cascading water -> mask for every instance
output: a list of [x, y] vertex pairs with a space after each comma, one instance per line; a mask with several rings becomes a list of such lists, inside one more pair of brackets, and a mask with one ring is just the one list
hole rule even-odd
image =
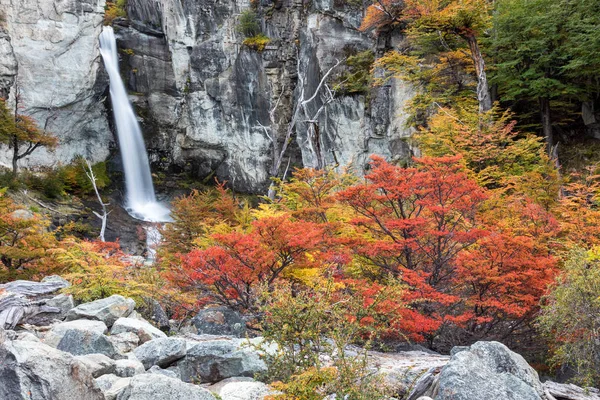
[[116, 39], [112, 27], [105, 26], [100, 36], [100, 52], [110, 79], [110, 93], [125, 176], [126, 190], [126, 197], [125, 208], [133, 217], [144, 221], [161, 222], [170, 220], [169, 209], [157, 201], [151, 176], [148, 158], [142, 135], [136, 116], [128, 99], [127, 94], [119, 73]]

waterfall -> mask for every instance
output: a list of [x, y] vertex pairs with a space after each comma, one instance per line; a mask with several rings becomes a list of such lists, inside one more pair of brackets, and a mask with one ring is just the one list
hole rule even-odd
[[126, 195], [125, 206], [126, 210], [135, 218], [147, 221], [159, 222], [170, 220], [170, 210], [156, 200], [147, 153], [142, 135], [136, 116], [127, 96], [126, 90], [119, 73], [117, 47], [113, 28], [109, 26], [104, 26], [100, 38], [100, 52], [110, 79], [110, 94], [125, 176]]

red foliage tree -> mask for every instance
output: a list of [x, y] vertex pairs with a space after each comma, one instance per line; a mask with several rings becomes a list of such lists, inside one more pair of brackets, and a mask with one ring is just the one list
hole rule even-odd
[[249, 233], [236, 232], [212, 235], [215, 244], [207, 248], [194, 250], [183, 256], [182, 266], [177, 270], [171, 272], [171, 279], [177, 281], [183, 287], [194, 287], [204, 291], [208, 298], [238, 309], [254, 310], [256, 306], [256, 288], [262, 284], [271, 285], [283, 273], [291, 269], [316, 268], [334, 259], [340, 262], [340, 258], [332, 256], [327, 248], [322, 227], [315, 223], [292, 220], [289, 215], [285, 215], [264, 217], [253, 222]]

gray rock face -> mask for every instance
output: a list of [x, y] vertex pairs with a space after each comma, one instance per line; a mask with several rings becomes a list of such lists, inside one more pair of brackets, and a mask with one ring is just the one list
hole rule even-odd
[[71, 355], [52, 348], [42, 343], [28, 341], [0, 342], [0, 399], [60, 400], [70, 399], [103, 400], [104, 396], [87, 369]]
[[[216, 2], [212, 0], [158, 0], [146, 1], [136, 0], [128, 2], [129, 25], [120, 28], [119, 47], [129, 50], [122, 60], [122, 69], [136, 106], [139, 110], [152, 161], [157, 165], [177, 167], [201, 178], [214, 174], [240, 191], [261, 192], [268, 184], [268, 170], [272, 163], [272, 143], [261, 125], [270, 126], [269, 110], [277, 104], [276, 123], [271, 129], [282, 134], [287, 128], [299, 92], [297, 75], [304, 76], [306, 96], [311, 97], [321, 78], [337, 60], [366, 49], [381, 54], [386, 50], [385, 39], [378, 42], [358, 30], [363, 13], [334, 0], [319, 0], [306, 7], [299, 1], [285, 0], [271, 7], [268, 18], [260, 18], [264, 33], [272, 40], [261, 53], [242, 45], [244, 38], [236, 29], [240, 13], [250, 7], [246, 1]], [[392, 80], [388, 85], [360, 94], [340, 95], [318, 118], [324, 159], [328, 165], [350, 166], [361, 172], [370, 154], [377, 153], [392, 158], [407, 157], [411, 150], [404, 139], [412, 133], [404, 125], [406, 117], [400, 111], [412, 96], [412, 89], [402, 82]], [[301, 123], [296, 128], [297, 140], [289, 154], [294, 164], [314, 167], [318, 155], [308, 139], [306, 125]], [[318, 95], [309, 111], [314, 113], [323, 102]], [[339, 76], [345, 67], [340, 67], [333, 77]], [[297, 63], [298, 54], [302, 61]]]
[[115, 375], [122, 377], [131, 377], [138, 374], [145, 372], [145, 368], [141, 362], [134, 360], [124, 359], [115, 361]]
[[152, 374], [159, 374], [172, 378], [178, 379], [178, 374], [172, 371], [167, 369], [163, 369], [157, 366], [153, 366], [145, 372]]
[[179, 380], [156, 374], [142, 374], [131, 378], [129, 385], [117, 396], [117, 400], [144, 400], [167, 399], [190, 400], [215, 400], [215, 397], [207, 390], [191, 384], [185, 383]]
[[[101, 72], [97, 39], [102, 24], [105, 0], [3, 0], [1, 6], [3, 17], [3, 27], [0, 31], [0, 92], [13, 106], [17, 91], [22, 112], [33, 117], [40, 126], [46, 126], [48, 131], [57, 135], [60, 143], [54, 154], [40, 148], [23, 161], [21, 165], [53, 165], [59, 162], [68, 163], [77, 155], [81, 155], [94, 162], [103, 160], [109, 155], [109, 146], [112, 140], [102, 99], [106, 86], [106, 79]], [[9, 164], [8, 152], [3, 149], [0, 153], [0, 164]]]
[[232, 377], [251, 377], [258, 373], [266, 371], [266, 365], [257, 352], [242, 345], [246, 341], [232, 339], [231, 340], [189, 341], [185, 358], [178, 362], [181, 379], [187, 382], [193, 382], [199, 379], [203, 382], [217, 382], [224, 379]]
[[47, 333], [44, 339], [44, 343], [53, 347], [57, 347], [59, 343], [68, 331], [75, 330], [85, 332], [89, 332], [95, 335], [102, 335], [108, 331], [106, 325], [101, 321], [95, 321], [82, 319], [80, 320], [70, 321], [54, 325]]
[[469, 350], [456, 353], [442, 370], [439, 377], [439, 389], [435, 400], [473, 400], [478, 399], [501, 400], [541, 400], [545, 399], [543, 388], [536, 373], [521, 356], [511, 351], [501, 343], [495, 342], [478, 342], [471, 346]]
[[109, 389], [110, 389], [113, 384], [120, 379], [122, 379], [113, 374], [107, 374], [99, 377], [95, 379], [95, 380], [97, 384], [103, 392], [105, 392]]
[[127, 332], [135, 333], [141, 344], [154, 339], [167, 337], [167, 335], [147, 322], [142, 320], [130, 318], [119, 318], [113, 325], [111, 329], [111, 335], [114, 335]]
[[165, 367], [182, 358], [186, 355], [186, 340], [179, 338], [159, 338], [147, 342], [134, 350], [133, 352], [146, 369], [148, 369], [152, 366], [156, 365], [160, 367]]
[[130, 352], [138, 346], [140, 341], [139, 337], [135, 334], [131, 332], [122, 332], [124, 333], [115, 334], [108, 337], [108, 340], [113, 344], [117, 351], [123, 354]]
[[201, 334], [224, 335], [229, 335], [238, 337], [242, 337], [245, 335], [246, 329], [245, 323], [238, 313], [226, 307], [214, 307], [202, 310], [192, 319], [192, 322], [197, 329], [197, 333]]
[[89, 355], [76, 356], [75, 359], [81, 362], [90, 372], [94, 378], [107, 374], [111, 374], [115, 371], [116, 365], [115, 361], [103, 354], [87, 354]]
[[82, 304], [72, 309], [67, 313], [66, 320], [68, 321], [85, 318], [92, 320], [98, 320], [103, 322], [110, 328], [116, 320], [122, 317], [126, 317], [131, 314], [135, 307], [135, 300], [118, 295], [114, 295], [109, 297], [91, 302]]
[[255, 381], [251, 378], [228, 378], [214, 385], [209, 386], [208, 389], [219, 396], [220, 399], [225, 400], [263, 400], [266, 396], [275, 394], [275, 391], [265, 384], [261, 382]]
[[98, 353], [113, 358], [118, 356], [118, 352], [106, 336], [97, 332], [71, 329], [72, 330], [67, 330], [56, 347], [59, 350], [65, 351], [75, 355], [82, 355]]

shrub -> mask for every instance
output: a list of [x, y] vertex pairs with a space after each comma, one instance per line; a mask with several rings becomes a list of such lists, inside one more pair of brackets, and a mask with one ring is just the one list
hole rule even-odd
[[[266, 352], [266, 361], [268, 366], [267, 379], [271, 381], [277, 380], [273, 387], [285, 393], [271, 397], [275, 399], [321, 399], [328, 395], [335, 394], [346, 399], [376, 399], [385, 398], [385, 389], [380, 378], [371, 374], [367, 365], [366, 351], [354, 356], [347, 354], [346, 347], [353, 342], [363, 339], [368, 316], [359, 319], [356, 315], [373, 313], [380, 301], [369, 304], [362, 296], [346, 291], [346, 286], [329, 279], [311, 288], [300, 288], [289, 283], [282, 283], [273, 291], [264, 290], [262, 294], [264, 318], [262, 325], [265, 343], [276, 343], [279, 349], [275, 354]], [[331, 362], [323, 362], [327, 358]]]
[[375, 56], [374, 52], [370, 50], [366, 50], [355, 54], [348, 57], [346, 61], [346, 69], [336, 81], [334, 85], [335, 90], [342, 94], [361, 94], [369, 91], [371, 84], [371, 69], [375, 60]]
[[104, 25], [112, 25], [113, 21], [117, 18], [127, 18], [126, 8], [127, 4], [127, 0], [114, 0], [112, 1], [107, 1], [105, 8]]
[[266, 46], [270, 41], [270, 38], [262, 34], [259, 34], [254, 36], [246, 38], [243, 42], [243, 44], [250, 48], [259, 52], [263, 51]]
[[595, 386], [600, 385], [600, 321], [598, 317], [600, 313], [600, 247], [596, 247], [589, 251], [579, 249], [573, 250], [565, 264], [564, 271], [550, 295], [546, 298], [542, 313], [539, 320], [542, 330], [552, 338], [555, 344], [554, 353], [552, 360], [555, 366], [565, 365], [574, 368], [577, 372], [575, 380], [581, 384]]
[[256, 36], [260, 34], [261, 30], [256, 13], [251, 10], [246, 10], [241, 13], [238, 25], [237, 24], [236, 30], [241, 33], [247, 38]]

